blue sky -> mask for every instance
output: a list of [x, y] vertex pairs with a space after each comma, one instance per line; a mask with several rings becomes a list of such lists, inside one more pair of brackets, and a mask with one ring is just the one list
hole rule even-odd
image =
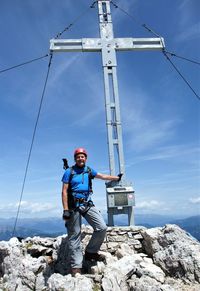
[[[128, 180], [132, 182], [136, 193], [135, 213], [151, 213], [184, 216], [200, 214], [200, 163], [200, 116], [199, 101], [171, 66], [161, 52], [157, 51], [118, 52], [118, 76], [126, 172]], [[62, 212], [61, 197], [62, 158], [67, 157], [72, 165], [74, 147], [83, 146], [88, 150], [89, 155], [88, 164], [99, 172], [109, 173], [102, 65], [100, 53], [58, 53], [54, 55], [48, 83], [35, 139], [22, 201], [20, 217], [35, 217], [60, 216]], [[27, 159], [47, 69], [48, 58], [23, 67], [0, 74], [0, 112], [1, 120], [0, 133], [1, 137], [0, 164], [0, 217], [11, 217], [16, 215]], [[9, 0], [1, 1], [0, 20], [1, 43], [0, 52], [0, 70], [46, 54], [49, 50], [49, 40], [71, 23], [79, 15], [88, 8], [92, 1], [87, 0], [71, 1], [61, 0], [57, 1], [47, 0]], [[166, 49], [182, 56], [199, 61], [200, 35], [200, 22], [199, 18], [200, 2], [196, 0], [177, 0], [171, 1], [149, 0], [121, 1], [117, 0], [113, 2], [137, 18], [139, 23], [145, 23], [165, 39]], [[118, 9], [111, 7], [115, 37], [154, 37], [151, 34]], [[62, 38], [99, 37], [97, 7], [92, 9], [75, 24]], [[200, 94], [200, 66], [172, 57], [174, 62], [198, 94]], [[106, 198], [104, 182], [97, 179], [94, 183], [94, 202], [102, 210], [106, 210]]]

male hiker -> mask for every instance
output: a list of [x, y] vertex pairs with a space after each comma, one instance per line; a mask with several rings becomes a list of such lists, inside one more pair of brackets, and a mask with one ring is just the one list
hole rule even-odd
[[87, 153], [84, 148], [77, 148], [74, 152], [75, 165], [71, 168], [67, 168], [62, 179], [63, 184], [62, 191], [63, 217], [68, 234], [68, 243], [72, 277], [77, 273], [81, 273], [82, 264], [83, 258], [81, 244], [81, 217], [82, 215], [92, 227], [94, 231], [90, 241], [86, 247], [85, 254], [85, 261], [90, 260], [101, 261], [103, 258], [98, 252], [104, 240], [107, 227], [101, 214], [94, 205], [91, 198], [92, 192], [92, 185], [91, 180], [95, 178], [112, 181], [120, 181], [122, 174], [114, 176], [98, 173], [86, 165]]

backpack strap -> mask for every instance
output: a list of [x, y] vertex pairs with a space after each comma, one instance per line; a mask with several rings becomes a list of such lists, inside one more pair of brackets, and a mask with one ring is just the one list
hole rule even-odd
[[90, 167], [87, 166], [88, 178], [89, 187], [88, 187], [90, 192], [93, 192], [92, 187], [92, 179], [94, 179], [94, 176], [92, 175], [92, 171]]
[[70, 168], [69, 184], [71, 184], [71, 181], [73, 177], [73, 175], [75, 175], [74, 167], [73, 166], [68, 168]]
[[68, 168], [70, 169], [70, 172], [69, 180], [68, 184], [69, 182], [68, 191], [68, 203], [69, 209], [71, 209], [75, 208], [74, 198], [72, 194], [71, 181], [75, 172], [73, 168], [73, 166]]

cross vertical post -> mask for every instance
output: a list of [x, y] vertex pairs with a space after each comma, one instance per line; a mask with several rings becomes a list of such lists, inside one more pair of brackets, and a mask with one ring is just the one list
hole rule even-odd
[[122, 132], [118, 86], [117, 73], [117, 66], [116, 51], [139, 50], [162, 50], [164, 47], [164, 39], [160, 37], [154, 38], [114, 38], [110, 6], [110, 0], [97, 0], [99, 20], [100, 38], [65, 39], [50, 39], [50, 51], [57, 52], [100, 52], [102, 55], [102, 60], [104, 80], [105, 99], [107, 132], [108, 142], [109, 160], [110, 174], [115, 175], [118, 173], [123, 173], [122, 179], [119, 183], [113, 182], [106, 183], [107, 201], [108, 225], [110, 226], [114, 225], [114, 215], [123, 214], [128, 214], [128, 225], [134, 225], [134, 216], [133, 207], [135, 204], [134, 191], [131, 183], [126, 181], [125, 172], [124, 152], [123, 149]]
[[109, 1], [98, 1], [99, 19], [99, 23], [100, 33], [102, 48], [102, 59], [104, 79], [105, 96], [106, 114], [106, 118], [108, 141], [109, 156], [110, 174], [115, 175], [117, 171], [123, 174], [123, 180], [125, 177], [124, 157], [123, 148], [122, 136], [121, 123], [120, 110], [119, 99], [118, 86], [117, 75], [117, 67], [116, 52], [112, 42], [114, 37], [113, 32], [113, 28], [111, 16], [110, 5]]
[[[121, 183], [124, 187], [125, 181], [125, 173], [124, 158], [122, 134], [119, 97], [118, 87], [117, 72], [117, 63], [115, 47], [113, 45], [114, 34], [110, 8], [110, 1], [98, 1], [99, 21], [99, 25], [102, 49], [102, 60], [104, 79], [105, 100], [106, 114], [106, 119], [108, 143], [110, 174], [115, 176], [116, 172], [123, 173], [123, 179]], [[119, 204], [116, 208], [117, 197], [119, 201], [121, 195], [126, 195], [125, 191], [119, 193], [119, 190], [115, 191], [115, 183], [106, 183], [107, 197], [107, 201], [108, 225], [113, 226], [114, 224], [114, 218], [113, 220], [115, 214], [126, 213], [128, 214], [129, 220], [128, 225], [134, 225], [133, 206], [127, 208], [127, 206], [123, 207]], [[133, 189], [129, 189], [132, 193], [134, 192]], [[121, 190], [121, 188], [117, 187], [117, 188]], [[128, 190], [125, 187], [124, 190]]]

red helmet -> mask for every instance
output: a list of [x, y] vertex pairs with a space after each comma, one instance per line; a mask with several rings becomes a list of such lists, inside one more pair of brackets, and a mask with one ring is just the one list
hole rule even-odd
[[77, 154], [84, 154], [86, 157], [87, 159], [87, 153], [85, 149], [83, 148], [77, 148], [76, 150], [75, 148], [74, 155], [75, 158]]

